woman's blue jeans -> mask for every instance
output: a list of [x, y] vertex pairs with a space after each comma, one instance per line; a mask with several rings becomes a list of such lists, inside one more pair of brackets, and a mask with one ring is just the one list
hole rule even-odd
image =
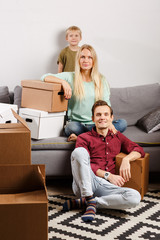
[[[73, 133], [77, 135], [77, 136], [82, 133], [86, 132], [91, 131], [91, 129], [96, 125], [92, 124], [83, 124], [79, 122], [73, 121], [69, 121], [66, 125], [64, 130], [67, 137], [68, 137]], [[121, 132], [125, 131], [125, 130], [127, 127], [127, 123], [125, 119], [117, 119], [119, 120], [115, 120], [112, 122], [116, 129]]]

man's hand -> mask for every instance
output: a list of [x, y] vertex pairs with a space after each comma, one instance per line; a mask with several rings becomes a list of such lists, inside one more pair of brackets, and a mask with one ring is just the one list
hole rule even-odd
[[122, 187], [123, 186], [125, 182], [124, 178], [119, 175], [111, 174], [111, 172], [107, 180], [111, 183], [117, 186]]
[[131, 178], [130, 166], [130, 163], [128, 159], [124, 158], [123, 158], [119, 171], [120, 176], [123, 177], [126, 182], [130, 180], [129, 179]]
[[122, 176], [125, 180], [126, 182], [129, 181], [130, 177], [131, 178], [130, 161], [131, 162], [141, 157], [141, 153], [137, 152], [138, 151], [133, 151], [131, 152], [122, 159], [121, 165], [119, 170], [120, 176]]

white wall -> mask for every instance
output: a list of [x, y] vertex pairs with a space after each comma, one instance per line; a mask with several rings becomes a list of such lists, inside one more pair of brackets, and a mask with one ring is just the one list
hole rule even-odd
[[99, 61], [99, 69], [107, 78], [112, 87], [121, 87], [147, 84], [160, 82], [160, 0], [80, 0], [82, 1], [69, 0], [0, 0], [0, 85], [8, 85], [11, 90], [24, 79], [39, 79], [41, 75], [47, 72], [57, 73], [57, 66], [56, 61], [60, 50], [66, 46], [65, 37], [65, 29], [72, 25], [76, 25], [81, 28], [83, 35], [83, 39], [79, 44], [87, 43], [91, 44], [95, 49], [97, 53]]

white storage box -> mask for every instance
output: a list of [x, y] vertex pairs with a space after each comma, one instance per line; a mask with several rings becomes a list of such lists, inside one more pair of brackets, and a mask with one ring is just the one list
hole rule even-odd
[[65, 111], [63, 112], [53, 113], [49, 113], [45, 111], [35, 110], [37, 109], [24, 108], [20, 108], [19, 111], [19, 115], [26, 121], [29, 128], [31, 132], [31, 138], [36, 139], [40, 139], [56, 137], [60, 136], [62, 132], [64, 124], [64, 117], [66, 113]]
[[18, 106], [13, 104], [0, 103], [0, 123], [17, 123], [17, 119], [14, 116], [11, 109], [13, 109], [17, 114], [18, 108]]

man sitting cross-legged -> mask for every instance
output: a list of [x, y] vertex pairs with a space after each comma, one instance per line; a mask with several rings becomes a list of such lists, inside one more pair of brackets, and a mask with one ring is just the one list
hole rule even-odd
[[[63, 210], [67, 211], [73, 209], [85, 207], [87, 209], [81, 219], [86, 222], [91, 221], [95, 218], [96, 210], [97, 208], [120, 209], [132, 208], [139, 204], [141, 197], [138, 191], [130, 188], [121, 188], [127, 180], [128, 181], [131, 176], [130, 169], [130, 162], [144, 156], [145, 154], [142, 148], [130, 140], [121, 133], [119, 131], [114, 134], [108, 129], [113, 120], [113, 112], [110, 106], [105, 101], [99, 100], [92, 106], [92, 119], [96, 126], [89, 132], [84, 133], [78, 136], [76, 144], [76, 147], [72, 153], [71, 158], [71, 162], [73, 178], [73, 192], [79, 199], [67, 200], [63, 206]], [[120, 175], [115, 175], [115, 156], [121, 152], [128, 154], [123, 159], [120, 168]]]

